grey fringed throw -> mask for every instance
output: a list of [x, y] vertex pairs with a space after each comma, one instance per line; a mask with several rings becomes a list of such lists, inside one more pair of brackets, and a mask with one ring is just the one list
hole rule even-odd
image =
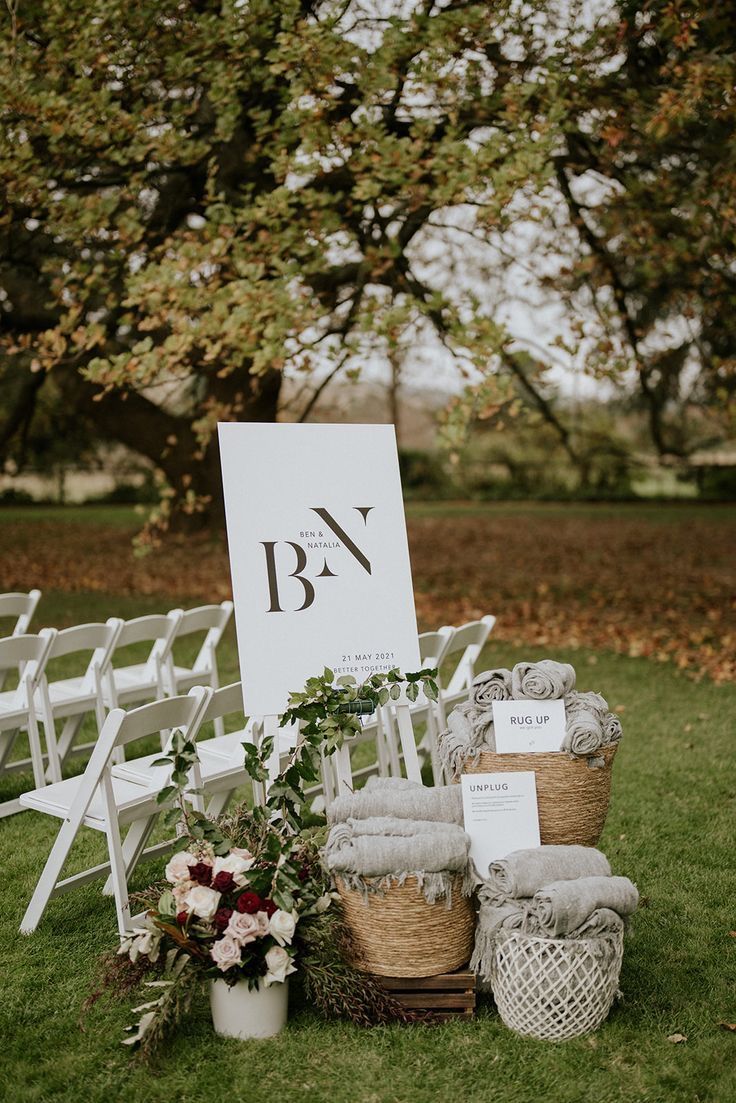
[[503, 701], [511, 698], [512, 682], [512, 676], [511, 671], [505, 668], [499, 668], [482, 672], [474, 677], [471, 686], [469, 696], [471, 702], [481, 709], [485, 709], [492, 713], [492, 702], [498, 700]]
[[587, 756], [595, 754], [603, 746], [605, 738], [602, 720], [600, 713], [591, 709], [580, 707], [566, 714], [566, 733], [561, 748], [574, 755], [581, 756]]
[[466, 702], [455, 707], [447, 718], [448, 728], [438, 736], [438, 752], [442, 763], [449, 776], [456, 776], [467, 762], [476, 759], [483, 750], [495, 750], [495, 737], [491, 710], [484, 712], [470, 702]]
[[570, 940], [578, 938], [594, 938], [622, 933], [624, 929], [624, 919], [616, 912], [609, 908], [602, 908], [594, 910], [579, 927], [572, 930], [564, 937]]
[[563, 698], [574, 689], [576, 676], [574, 668], [569, 664], [545, 659], [538, 662], [520, 662], [515, 665], [512, 672], [512, 695], [514, 699], [527, 699], [538, 700]]
[[565, 698], [566, 720], [566, 734], [561, 748], [571, 754], [581, 756], [595, 755], [600, 749], [619, 741], [621, 737], [621, 724], [617, 717], [609, 711], [608, 704], [600, 694], [593, 692], [571, 692]]
[[613, 745], [620, 741], [622, 734], [622, 728], [620, 720], [616, 714], [609, 712], [603, 721], [604, 741], [604, 745]]
[[610, 877], [611, 871], [610, 865], [604, 854], [595, 848], [576, 845], [544, 845], [537, 848], [522, 849], [512, 852], [504, 859], [491, 863], [485, 889], [486, 899], [494, 899], [499, 902], [513, 898], [531, 897], [549, 883], [592, 877]]
[[350, 818], [363, 819], [388, 816], [408, 820], [434, 821], [463, 826], [462, 795], [459, 785], [428, 787], [402, 778], [371, 778], [364, 788], [354, 793], [340, 796], [326, 809], [329, 823], [340, 823]]
[[350, 819], [332, 826], [323, 854], [325, 863], [330, 872], [339, 876], [348, 886], [365, 892], [380, 889], [394, 879], [401, 883], [409, 876], [416, 876], [429, 903], [434, 903], [439, 897], [447, 897], [450, 904], [450, 888], [453, 874], [463, 874], [463, 890], [469, 894], [471, 887], [468, 872], [469, 837], [458, 825], [433, 821], [418, 821], [385, 816], [362, 820]]
[[639, 896], [637, 888], [627, 877], [599, 876], [589, 876], [571, 880], [559, 880], [546, 885], [535, 894], [530, 910], [530, 920], [543, 936], [553, 938], [567, 935], [578, 929], [592, 917], [592, 913], [599, 909], [609, 909], [621, 916], [628, 916], [636, 910]]
[[479, 978], [481, 982], [489, 979], [494, 956], [497, 934], [502, 929], [521, 929], [524, 923], [530, 901], [526, 900], [511, 900], [501, 904], [482, 903], [478, 913], [473, 954], [470, 963], [470, 968]]

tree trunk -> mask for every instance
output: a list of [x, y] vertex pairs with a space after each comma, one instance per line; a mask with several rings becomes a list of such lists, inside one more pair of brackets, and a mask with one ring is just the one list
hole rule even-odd
[[[183, 532], [222, 527], [224, 522], [223, 496], [217, 433], [213, 433], [203, 453], [192, 425], [196, 417], [172, 414], [135, 391], [102, 393], [75, 372], [68, 379], [71, 400], [80, 415], [92, 421], [98, 434], [119, 442], [147, 458], [162, 470], [175, 495], [175, 501], [186, 501], [187, 493], [193, 493], [199, 501], [194, 511], [177, 508], [172, 513], [170, 530]], [[276, 422], [282, 377], [280, 372], [274, 370], [256, 378], [245, 373], [218, 380], [216, 399], [233, 406], [233, 420], [244, 422]]]

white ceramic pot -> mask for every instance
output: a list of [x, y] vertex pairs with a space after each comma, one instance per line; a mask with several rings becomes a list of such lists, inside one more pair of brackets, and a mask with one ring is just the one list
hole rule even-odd
[[264, 1038], [272, 1037], [279, 1033], [287, 1021], [288, 1001], [288, 980], [265, 987], [260, 981], [257, 988], [249, 988], [247, 980], [239, 980], [234, 986], [230, 986], [223, 980], [218, 979], [210, 982], [210, 1001], [214, 1030], [219, 1035], [241, 1039]]

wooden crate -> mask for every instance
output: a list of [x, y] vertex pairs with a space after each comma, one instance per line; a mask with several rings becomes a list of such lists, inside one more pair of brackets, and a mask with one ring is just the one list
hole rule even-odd
[[432, 1012], [433, 1016], [440, 1019], [472, 1018], [475, 1010], [476, 1000], [476, 977], [471, 971], [461, 970], [451, 973], [419, 978], [409, 978], [376, 976], [376, 978], [392, 995], [400, 1003], [407, 1008]]

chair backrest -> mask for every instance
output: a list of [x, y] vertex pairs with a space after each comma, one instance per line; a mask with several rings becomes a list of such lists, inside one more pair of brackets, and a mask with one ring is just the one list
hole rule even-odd
[[10, 633], [12, 635], [26, 634], [31, 620], [41, 596], [41, 590], [33, 589], [26, 593], [18, 592], [0, 594], [0, 619], [6, 619], [15, 618], [15, 623]]
[[469, 687], [474, 676], [474, 665], [495, 623], [496, 618], [490, 614], [477, 621], [470, 622], [453, 630], [453, 635], [444, 657], [446, 659], [454, 655], [459, 655], [456, 665], [447, 683], [445, 691], [448, 696], [458, 693]]
[[225, 601], [220, 604], [206, 605], [187, 610], [176, 609], [170, 611], [169, 615], [179, 615], [178, 625], [173, 641], [173, 645], [183, 637], [202, 632], [206, 634], [193, 665], [192, 670], [209, 670], [212, 663], [212, 656], [232, 615], [233, 605], [232, 601]]
[[150, 642], [152, 645], [144, 664], [146, 675], [155, 676], [158, 664], [166, 660], [169, 653], [178, 627], [181, 611], [175, 610], [168, 614], [154, 614], [142, 616], [125, 622], [119, 632], [115, 644], [111, 663], [115, 667], [115, 656], [120, 649], [139, 643]]
[[426, 632], [419, 635], [419, 647], [422, 666], [440, 667], [446, 656], [450, 651], [456, 629], [450, 626], [445, 626], [433, 632]]
[[83, 674], [82, 692], [93, 692], [98, 686], [97, 678], [105, 674], [124, 623], [120, 618], [110, 618], [106, 623], [90, 623], [59, 630], [51, 644], [48, 655], [47, 664], [59, 658], [74, 654], [92, 652]]
[[201, 720], [201, 726], [234, 713], [243, 713], [243, 691], [242, 682], [236, 682], [214, 691], [203, 713]]
[[13, 695], [9, 700], [11, 707], [20, 707], [29, 703], [28, 692], [32, 693], [38, 685], [43, 674], [51, 645], [57, 634], [56, 628], [45, 628], [37, 634], [26, 634], [7, 637], [0, 641], [0, 670], [9, 671], [16, 667], [18, 674], [18, 683], [15, 689], [10, 691]]

